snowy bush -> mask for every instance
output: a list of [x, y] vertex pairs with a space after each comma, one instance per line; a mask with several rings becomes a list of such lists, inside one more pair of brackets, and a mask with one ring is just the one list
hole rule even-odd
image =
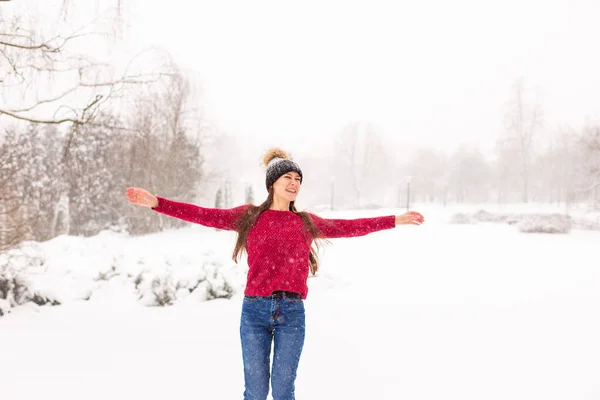
[[555, 214], [537, 214], [524, 216], [522, 220], [517, 225], [519, 231], [526, 233], [567, 233], [571, 230], [572, 224], [571, 219], [569, 216], [553, 213]]
[[513, 218], [509, 218], [505, 220], [508, 225], [515, 225], [519, 223], [520, 221], [520, 219]]
[[514, 224], [520, 221], [523, 217], [523, 215], [519, 214], [496, 213], [492, 213], [484, 210], [480, 210], [473, 214], [473, 218], [481, 222], [503, 223], [507, 223], [510, 225]]
[[591, 216], [584, 216], [576, 218], [573, 218], [572, 223], [573, 228], [588, 230], [600, 231], [600, 217], [596, 217], [589, 215]]
[[0, 316], [7, 314], [10, 308], [22, 305], [28, 302], [33, 302], [39, 305], [49, 304], [54, 305], [61, 304], [56, 300], [45, 296], [35, 290], [32, 279], [33, 276], [43, 270], [43, 260], [39, 253], [39, 249], [30, 243], [25, 242], [20, 248], [10, 250], [0, 254]]
[[196, 290], [201, 290], [205, 300], [211, 300], [219, 298], [230, 298], [234, 295], [235, 291], [232, 286], [221, 272], [221, 268], [213, 264], [205, 265], [206, 276], [204, 280], [200, 282]]
[[97, 281], [107, 281], [116, 276], [117, 276], [121, 275], [117, 272], [115, 265], [111, 265], [109, 269], [102, 271], [99, 272], [95, 279]]
[[498, 222], [498, 216], [484, 210], [479, 210], [474, 214], [474, 218], [478, 221], [485, 222]]
[[457, 213], [453, 215], [450, 220], [450, 223], [457, 224], [474, 224], [479, 222], [488, 223], [506, 223], [510, 225], [518, 223], [524, 216], [520, 214], [498, 213], [492, 213], [482, 209], [473, 213]]
[[[205, 235], [202, 248], [181, 244], [181, 233], [176, 231], [140, 238], [133, 238], [126, 234], [107, 231], [93, 237], [78, 237], [63, 235], [45, 242], [26, 242], [18, 249], [0, 253], [0, 284], [1, 314], [6, 315], [8, 308], [23, 305], [58, 305], [80, 300], [96, 303], [132, 305], [139, 304], [150, 306], [170, 306], [182, 301], [199, 302], [222, 298], [231, 298], [243, 285], [245, 273], [220, 251], [217, 240], [213, 240], [214, 232]], [[171, 246], [163, 246], [164, 237], [178, 236]], [[197, 240], [196, 232], [189, 243], [195, 244]]]
[[24, 277], [13, 273], [7, 268], [0, 271], [0, 299], [3, 299], [7, 301], [9, 305], [14, 306], [22, 304], [28, 300], [31, 296], [27, 286], [27, 282]]
[[176, 297], [176, 293], [179, 288], [176, 284], [174, 284], [171, 276], [169, 275], [163, 277], [156, 277], [152, 280], [151, 285], [151, 292], [153, 296], [153, 301], [155, 305], [160, 306], [172, 305]]
[[455, 224], [473, 224], [474, 222], [473, 218], [468, 214], [464, 213], [456, 213], [455, 215], [454, 213], [450, 219], [450, 223]]
[[11, 309], [10, 303], [7, 300], [0, 298], [0, 317], [1, 317], [9, 313], [10, 313]]
[[178, 300], [182, 300], [189, 297], [198, 301], [205, 301], [220, 298], [230, 298], [235, 294], [235, 290], [223, 273], [224, 268], [213, 261], [207, 261], [200, 267], [195, 266], [191, 268], [181, 267], [177, 269], [164, 269], [158, 272], [145, 271], [136, 276], [134, 280], [140, 301], [145, 305], [152, 306], [166, 306], [175, 304]]

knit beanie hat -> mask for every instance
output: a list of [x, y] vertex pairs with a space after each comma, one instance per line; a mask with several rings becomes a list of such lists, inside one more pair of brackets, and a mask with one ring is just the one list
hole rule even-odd
[[279, 148], [272, 148], [264, 155], [263, 162], [266, 167], [266, 187], [268, 191], [276, 180], [283, 175], [289, 172], [297, 172], [300, 176], [300, 181], [302, 184], [302, 171], [296, 162], [292, 161], [287, 152]]

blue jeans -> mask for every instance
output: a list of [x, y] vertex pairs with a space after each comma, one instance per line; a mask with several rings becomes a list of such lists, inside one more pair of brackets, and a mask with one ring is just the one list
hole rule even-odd
[[[271, 377], [272, 395], [274, 400], [295, 400], [295, 383], [297, 369], [305, 338], [305, 317], [304, 304], [301, 298], [295, 298], [284, 294], [279, 296], [275, 294], [267, 297], [253, 296], [245, 296], [242, 309], [240, 328], [245, 380], [244, 400], [266, 400], [269, 390], [269, 381]], [[272, 372], [270, 370], [270, 356], [272, 343], [274, 348]]]

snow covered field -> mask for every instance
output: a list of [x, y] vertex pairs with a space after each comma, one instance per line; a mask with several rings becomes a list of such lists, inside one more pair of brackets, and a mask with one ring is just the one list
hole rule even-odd
[[[426, 216], [425, 225], [401, 227], [353, 239], [334, 239], [321, 250], [321, 273], [309, 279], [306, 341], [296, 383], [298, 399], [509, 400], [600, 400], [600, 232], [574, 229], [568, 234], [524, 234], [509, 224], [483, 223], [472, 225], [448, 224], [449, 217], [460, 208], [414, 207]], [[22, 305], [0, 319], [0, 400], [77, 399], [242, 399], [243, 375], [238, 331], [244, 276], [243, 266], [236, 268], [230, 258], [235, 235], [193, 225], [181, 230], [134, 238], [107, 232], [92, 238], [60, 237], [29, 249], [44, 261], [30, 277], [32, 288], [62, 302], [59, 307]], [[160, 284], [179, 294], [174, 306], [149, 308], [152, 279], [169, 276]], [[325, 217], [347, 218], [401, 213], [405, 210], [373, 210], [319, 214]], [[237, 291], [232, 298], [204, 301], [211, 289], [223, 291], [225, 281]], [[183, 298], [187, 287], [203, 273], [208, 285]], [[144, 277], [136, 288], [132, 282], [138, 276]], [[177, 282], [185, 289], [177, 291], [171, 287]]]

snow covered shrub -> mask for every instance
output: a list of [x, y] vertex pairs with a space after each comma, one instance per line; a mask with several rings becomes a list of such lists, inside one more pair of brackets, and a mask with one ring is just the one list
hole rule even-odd
[[492, 213], [484, 210], [480, 210], [473, 214], [473, 218], [478, 221], [482, 222], [501, 223], [507, 223], [511, 225], [515, 224], [523, 218], [523, 216], [519, 214], [496, 213]]
[[[134, 284], [136, 289], [139, 289], [139, 285], [142, 283], [144, 278], [143, 277], [144, 273], [143, 271], [136, 275], [136, 276], [134, 280]], [[131, 275], [127, 275], [130, 277], [131, 277]]]
[[160, 270], [152, 269], [143, 271], [133, 277], [139, 300], [147, 306], [168, 306], [190, 296], [197, 301], [205, 301], [220, 298], [231, 298], [235, 293], [235, 288], [228, 280], [223, 266], [213, 260], [206, 260], [202, 266], [175, 264], [175, 267], [171, 267], [169, 262], [165, 263], [166, 267]]
[[[30, 301], [38, 305], [46, 305], [44, 304], [57, 305], [61, 303], [56, 300], [51, 299], [38, 293], [31, 289], [32, 284], [31, 280], [26, 277], [27, 266], [19, 268], [18, 262], [16, 262], [14, 257], [7, 257], [8, 262], [0, 267], [0, 300], [3, 300], [2, 310], [0, 310], [0, 316], [7, 313], [6, 308], [15, 307], [24, 304]], [[35, 264], [36, 259], [29, 260]]]
[[174, 284], [173, 284], [172, 276], [168, 275], [164, 277], [156, 277], [152, 280], [151, 287], [151, 291], [154, 298], [153, 298], [155, 305], [160, 306], [172, 305], [176, 298], [176, 294], [178, 287]]
[[235, 294], [235, 290], [219, 272], [217, 268], [216, 270], [209, 271], [205, 279], [198, 284], [196, 291], [201, 290], [205, 300], [211, 300], [219, 298], [230, 298]]
[[600, 231], [600, 217], [589, 216], [584, 216], [573, 218], [572, 223], [574, 228], [589, 230]]
[[498, 222], [505, 222], [509, 225], [515, 225], [520, 223], [525, 217], [525, 215], [519, 214], [504, 214], [501, 221]]
[[572, 222], [569, 216], [553, 213], [555, 214], [540, 214], [526, 215], [517, 225], [520, 232], [529, 233], [566, 233], [570, 232], [572, 226]]
[[170, 271], [164, 271], [150, 275], [150, 271], [143, 271], [135, 278], [134, 283], [139, 296], [138, 299], [148, 306], [165, 306], [173, 304], [173, 303], [176, 298], [176, 290]]
[[23, 304], [31, 299], [32, 295], [29, 289], [29, 283], [24, 274], [22, 265], [18, 265], [25, 260], [16, 258], [16, 252], [13, 250], [6, 253], [2, 254], [2, 263], [0, 266], [0, 299], [4, 300], [4, 304], [3, 308], [12, 307]]
[[29, 291], [27, 282], [24, 277], [17, 275], [3, 274], [5, 275], [0, 275], [0, 298], [7, 300], [10, 304], [14, 306], [22, 304], [29, 300], [31, 297]]
[[0, 299], [4, 300], [3, 310], [7, 307], [15, 307], [30, 302], [40, 305], [57, 305], [61, 303], [49, 295], [41, 294], [36, 288], [34, 280], [35, 276], [44, 272], [44, 261], [40, 253], [39, 247], [31, 242], [25, 242], [19, 247], [0, 254]]
[[62, 304], [58, 300], [50, 298], [49, 296], [45, 296], [39, 293], [35, 293], [31, 299], [30, 300], [34, 303], [40, 306], [45, 305], [50, 305], [54, 306]]
[[497, 222], [498, 217], [491, 213], [484, 210], [479, 210], [472, 216], [477, 220], [483, 222]]
[[116, 271], [116, 266], [112, 265], [111, 268], [105, 271], [100, 271], [95, 279], [97, 281], [107, 281], [116, 276], [117, 276], [121, 275]]
[[464, 213], [455, 213], [457, 214], [453, 214], [450, 220], [450, 223], [455, 224], [473, 224], [474, 222], [473, 218], [468, 214]]
[[11, 308], [10, 304], [7, 300], [3, 299], [0, 298], [0, 317], [1, 317], [11, 312]]

